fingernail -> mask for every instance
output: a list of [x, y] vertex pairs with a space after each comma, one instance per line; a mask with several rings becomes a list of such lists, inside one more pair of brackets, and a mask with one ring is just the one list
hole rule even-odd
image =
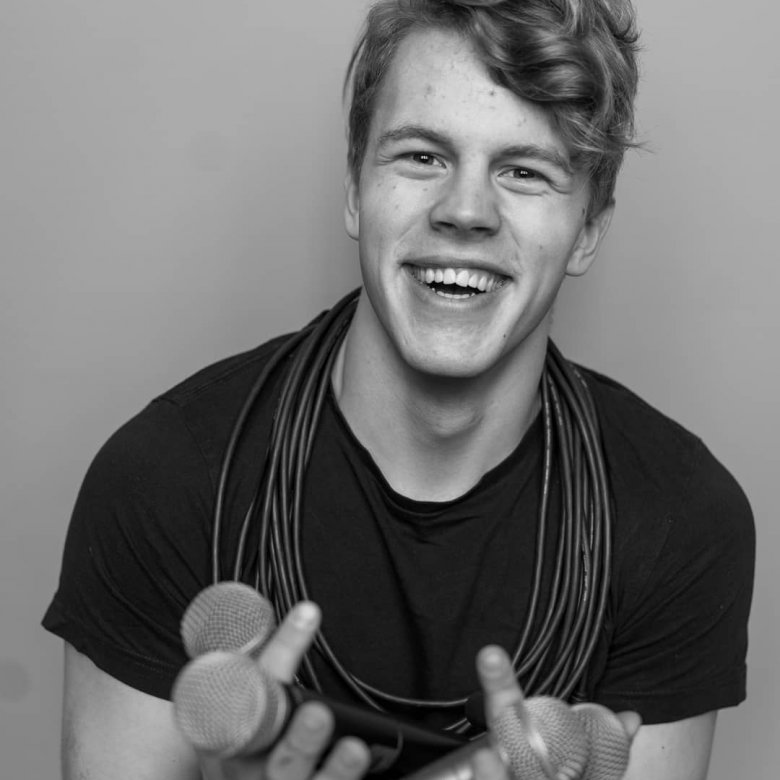
[[344, 765], [350, 768], [358, 767], [365, 763], [365, 748], [355, 738], [345, 738], [339, 743], [340, 757]]
[[315, 707], [306, 708], [302, 714], [302, 723], [309, 731], [318, 731], [324, 727], [327, 721], [327, 719], [319, 709]]
[[504, 671], [505, 665], [505, 660], [502, 652], [496, 647], [486, 647], [482, 652], [480, 657], [482, 672], [489, 676], [498, 676]]
[[312, 602], [301, 602], [295, 606], [291, 614], [292, 623], [298, 628], [303, 629], [309, 629], [316, 623], [318, 616], [318, 609]]

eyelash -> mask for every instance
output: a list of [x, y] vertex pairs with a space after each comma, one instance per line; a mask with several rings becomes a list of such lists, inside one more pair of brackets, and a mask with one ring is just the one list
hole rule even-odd
[[[547, 177], [534, 169], [524, 166], [515, 166], [502, 172], [502, 174], [517, 171], [522, 171], [526, 175], [518, 176], [510, 176], [509, 178], [518, 181], [536, 181], [543, 182], [547, 181]], [[433, 163], [437, 163], [442, 164], [437, 155], [430, 152], [417, 151], [404, 154], [403, 157], [414, 163], [427, 167], [433, 167]], [[422, 162], [420, 158], [426, 158], [426, 162]]]
[[517, 176], [512, 178], [522, 179], [533, 178], [533, 179], [542, 178], [539, 173], [529, 168], [523, 167], [517, 167], [509, 169], [508, 173], [516, 171], [522, 171], [526, 173], [526, 176]]
[[[434, 154], [427, 152], [412, 152], [406, 155], [412, 162], [418, 163], [421, 162], [416, 158], [427, 158], [433, 162], [439, 162], [438, 157]], [[421, 164], [427, 165], [428, 163], [419, 163]]]

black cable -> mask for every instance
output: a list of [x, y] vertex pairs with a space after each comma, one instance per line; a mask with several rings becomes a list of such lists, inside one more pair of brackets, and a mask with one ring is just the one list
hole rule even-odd
[[[564, 698], [583, 695], [577, 690], [596, 645], [606, 612], [611, 559], [611, 505], [596, 409], [584, 379], [550, 341], [541, 382], [544, 447], [543, 469], [532, 587], [513, 663], [528, 696], [546, 694]], [[338, 350], [352, 318], [360, 290], [354, 290], [316, 321], [282, 343], [252, 387], [229, 439], [218, 486], [214, 515], [213, 570], [215, 582], [220, 578], [219, 555], [227, 486], [237, 446], [258, 396], [276, 370], [285, 370], [265, 458], [255, 493], [241, 526], [234, 568], [235, 577], [252, 583], [272, 601], [279, 619], [298, 601], [309, 598], [301, 551], [302, 498], [306, 470]], [[430, 701], [398, 696], [373, 687], [344, 668], [321, 630], [313, 643], [325, 662], [360, 701], [380, 711], [389, 706], [462, 711], [466, 698]], [[542, 592], [545, 552], [548, 535], [550, 498], [554, 472], [557, 477], [561, 508], [545, 615], [537, 617]], [[299, 676], [304, 684], [320, 689], [308, 654]], [[446, 728], [461, 732], [469, 723], [460, 716]], [[256, 548], [247, 544], [252, 529], [260, 533]]]
[[250, 390], [233, 427], [224, 455], [216, 493], [213, 528], [212, 567], [212, 578], [215, 583], [221, 580], [219, 556], [219, 544], [227, 483], [237, 445], [249, 415], [258, 397], [276, 366], [308, 335], [310, 326], [296, 333], [284, 343], [270, 359]]

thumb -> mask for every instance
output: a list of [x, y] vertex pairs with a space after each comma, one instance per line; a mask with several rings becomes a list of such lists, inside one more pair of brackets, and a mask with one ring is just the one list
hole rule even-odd
[[319, 608], [312, 602], [303, 601], [294, 606], [265, 645], [259, 658], [260, 665], [273, 677], [282, 682], [291, 683], [305, 653], [313, 641], [320, 623], [321, 616]]
[[620, 721], [630, 741], [633, 741], [642, 723], [641, 717], [638, 713], [631, 711], [623, 711], [625, 712], [616, 713], [616, 716]]

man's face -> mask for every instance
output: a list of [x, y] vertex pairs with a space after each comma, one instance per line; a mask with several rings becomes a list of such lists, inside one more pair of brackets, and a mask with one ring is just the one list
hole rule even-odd
[[429, 30], [412, 33], [402, 42], [377, 98], [359, 183], [348, 182], [346, 221], [348, 233], [358, 240], [362, 274], [376, 332], [412, 369], [443, 377], [479, 376], [528, 348], [543, 348], [547, 336], [551, 307], [565, 274], [581, 275], [588, 268], [608, 221], [608, 212], [587, 221], [588, 184], [585, 176], [570, 169], [567, 150], [544, 111], [493, 82], [469, 45], [452, 33]]

